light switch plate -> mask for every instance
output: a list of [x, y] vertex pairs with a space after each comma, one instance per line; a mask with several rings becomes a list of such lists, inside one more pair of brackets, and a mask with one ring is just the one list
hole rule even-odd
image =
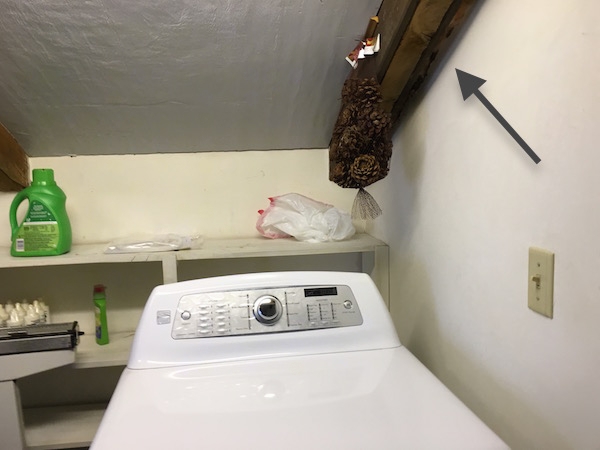
[[547, 317], [553, 318], [553, 301], [554, 279], [554, 253], [540, 248], [531, 247], [529, 250], [528, 291], [528, 307], [534, 311]]

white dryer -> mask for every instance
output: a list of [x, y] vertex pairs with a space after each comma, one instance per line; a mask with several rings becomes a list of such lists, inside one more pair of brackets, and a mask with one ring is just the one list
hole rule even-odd
[[145, 307], [134, 340], [130, 357], [91, 446], [91, 450], [142, 449], [433, 449], [507, 449], [506, 445], [405, 348], [401, 346], [383, 300], [371, 279], [366, 274], [331, 272], [283, 272], [227, 276], [183, 282], [155, 287]]

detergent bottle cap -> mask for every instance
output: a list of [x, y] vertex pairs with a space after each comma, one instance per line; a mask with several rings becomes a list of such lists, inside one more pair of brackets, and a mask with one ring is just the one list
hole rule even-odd
[[32, 174], [33, 178], [32, 185], [56, 185], [54, 178], [54, 173], [53, 169], [33, 169]]
[[98, 293], [104, 293], [105, 291], [105, 286], [101, 284], [95, 284], [94, 287], [93, 291], [95, 294]]

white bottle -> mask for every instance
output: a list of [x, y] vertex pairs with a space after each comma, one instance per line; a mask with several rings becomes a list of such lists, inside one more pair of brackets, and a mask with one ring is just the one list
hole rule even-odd
[[8, 301], [5, 306], [5, 310], [8, 315], [10, 315], [11, 312], [14, 308], [14, 304], [10, 301]]
[[39, 314], [35, 311], [35, 307], [33, 305], [29, 304], [27, 308], [27, 312], [25, 318], [24, 317], [25, 325], [34, 325], [39, 323], [40, 322], [40, 318]]
[[14, 312], [15, 310], [23, 322], [26, 314], [26, 310], [23, 307], [22, 303], [20, 302], [15, 303]]
[[23, 325], [23, 320], [18, 313], [17, 309], [13, 309], [10, 314], [10, 316], [8, 320], [7, 321], [7, 326], [10, 327], [18, 327]]
[[37, 299], [33, 301], [33, 306], [35, 310], [39, 317], [39, 323], [46, 323], [46, 313], [39, 300]]
[[40, 308], [41, 307], [43, 311], [44, 323], [51, 323], [50, 309], [48, 305], [43, 301], [41, 297], [39, 299]]
[[0, 326], [5, 327], [6, 325], [7, 320], [9, 319], [9, 315], [6, 311], [3, 305], [0, 305]]

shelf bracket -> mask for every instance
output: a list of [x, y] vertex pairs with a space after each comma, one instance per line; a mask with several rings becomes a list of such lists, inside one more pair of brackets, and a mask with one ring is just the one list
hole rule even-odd
[[176, 283], [178, 281], [177, 272], [177, 266], [178, 262], [175, 254], [166, 254], [162, 260], [163, 276], [163, 283], [166, 284]]

